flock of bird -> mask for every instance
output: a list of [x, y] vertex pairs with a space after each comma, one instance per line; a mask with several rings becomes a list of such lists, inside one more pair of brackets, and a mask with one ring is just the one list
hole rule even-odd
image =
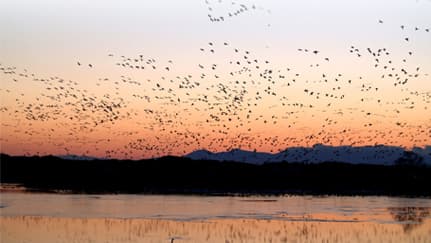
[[[212, 0], [205, 0], [205, 3], [208, 10], [208, 17], [210, 21], [214, 23], [227, 21], [232, 18], [239, 17], [249, 12], [259, 11], [263, 11], [269, 14], [272, 12], [270, 10], [252, 3], [248, 1], [234, 1]], [[269, 25], [271, 24], [266, 24]]]
[[[248, 50], [227, 41], [212, 41], [195, 48], [204, 60], [185, 70], [178, 68], [174, 60], [163, 60], [140, 53], [133, 56], [120, 55], [109, 53], [106, 58], [121, 75], [117, 77], [100, 77], [96, 80], [93, 89], [84, 83], [57, 76], [43, 77], [24, 69], [0, 64], [2, 86], [0, 90], [3, 101], [0, 108], [2, 119], [2, 134], [0, 142], [4, 145], [19, 137], [23, 148], [39, 146], [43, 154], [43, 146], [53, 146], [61, 152], [112, 158], [140, 158], [172, 154], [181, 155], [202, 148], [212, 151], [228, 150], [238, 148], [262, 151], [276, 152], [291, 146], [310, 146], [316, 143], [342, 145], [372, 145], [380, 143], [417, 146], [429, 145], [431, 141], [431, 118], [429, 108], [431, 100], [431, 90], [419, 90], [410, 87], [410, 83], [429, 82], [429, 74], [419, 66], [410, 64], [416, 54], [410, 50], [400, 59], [386, 47], [376, 48], [353, 45], [344, 50], [354, 58], [364, 62], [375, 76], [353, 75], [342, 71], [325, 70], [326, 66], [336, 61], [329, 54], [315, 48], [303, 47], [295, 51], [310, 63], [305, 69], [279, 65]], [[210, 21], [222, 21], [260, 7], [231, 3], [238, 8], [224, 16], [215, 17], [209, 14]], [[73, 68], [87, 72], [99, 69], [99, 65], [78, 60]], [[427, 28], [414, 27], [414, 31], [430, 32]], [[208, 10], [213, 11], [213, 3], [207, 0]], [[34, 86], [30, 93], [24, 91], [28, 86]], [[213, 58], [218, 54], [227, 56], [221, 59]], [[396, 96], [389, 96], [387, 92], [397, 92]], [[405, 41], [412, 42], [410, 37], [402, 37]], [[412, 120], [410, 116], [424, 116]], [[400, 32], [409, 27], [402, 25]], [[384, 20], [377, 23], [384, 25]]]

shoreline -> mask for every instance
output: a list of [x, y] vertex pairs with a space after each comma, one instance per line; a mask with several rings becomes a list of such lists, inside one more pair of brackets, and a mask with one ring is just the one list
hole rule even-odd
[[205, 190], [179, 191], [156, 191], [138, 192], [116, 191], [108, 191], [62, 190], [43, 188], [27, 188], [22, 186], [16, 189], [9, 188], [7, 189], [1, 188], [9, 183], [0, 183], [0, 194], [5, 193], [38, 193], [47, 194], [70, 195], [139, 195], [146, 196], [144, 195], [154, 196], [197, 196], [220, 197], [285, 197], [306, 196], [317, 197], [321, 198], [334, 196], [339, 197], [387, 197], [410, 198], [418, 198], [431, 199], [431, 194], [400, 194], [394, 193], [390, 194], [386, 193], [366, 192], [334, 192], [330, 193], [318, 192], [282, 191], [274, 192], [263, 191], [259, 192], [254, 191], [252, 192], [223, 192], [217, 191], [213, 192], [209, 192]]

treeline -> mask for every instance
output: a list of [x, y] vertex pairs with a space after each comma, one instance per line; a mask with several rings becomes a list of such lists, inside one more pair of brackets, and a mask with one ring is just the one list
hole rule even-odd
[[416, 196], [431, 196], [431, 167], [407, 165], [386, 166], [382, 165], [355, 164], [329, 162], [317, 164], [287, 163], [271, 163], [259, 165], [232, 162], [198, 161], [180, 157], [165, 157], [161, 158], [135, 161], [127, 160], [65, 160], [54, 156], [36, 157], [17, 157], [1, 154], [1, 174], [0, 179], [2, 183], [16, 183], [21, 184], [30, 190], [43, 191], [66, 191], [74, 193], [132, 193], [217, 194], [324, 194], [347, 195], [393, 195]]

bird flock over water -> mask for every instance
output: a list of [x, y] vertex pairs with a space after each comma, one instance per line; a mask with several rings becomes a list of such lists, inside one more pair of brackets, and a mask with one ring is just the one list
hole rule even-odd
[[[366, 65], [367, 71], [360, 70], [355, 74], [338, 67], [337, 56], [316, 47], [304, 47], [292, 49], [307, 63], [306, 67], [297, 68], [295, 61], [286, 57], [285, 66], [253, 50], [239, 46], [227, 39], [209, 41], [194, 48], [200, 60], [190, 60], [187, 67], [173, 59], [165, 59], [149, 56], [145, 52], [128, 55], [107, 52], [105, 58], [120, 75], [116, 76], [100, 76], [93, 80], [76, 80], [55, 75], [43, 76], [30, 71], [31, 67], [18, 67], [0, 63], [1, 80], [3, 84], [0, 93], [5, 101], [1, 103], [2, 129], [1, 143], [6, 144], [17, 137], [25, 144], [39, 147], [42, 154], [44, 146], [53, 146], [61, 152], [112, 158], [133, 158], [154, 157], [172, 154], [181, 155], [200, 149], [212, 151], [222, 151], [238, 148], [271, 152], [277, 152], [292, 146], [310, 146], [317, 143], [337, 145], [370, 145], [381, 144], [421, 146], [431, 144], [431, 81], [429, 71], [422, 68], [415, 58], [415, 38], [431, 38], [428, 27], [400, 25], [399, 32], [400, 50], [406, 50], [403, 55], [395, 55], [389, 47], [371, 47], [353, 43], [343, 51], [351, 57], [352, 65]], [[232, 18], [257, 11], [272, 12], [268, 9], [249, 3], [214, 1], [206, 0], [209, 22], [225, 22]], [[81, 72], [98, 74], [102, 68], [100, 64], [82, 60], [71, 60], [70, 68]], [[229, 4], [228, 12], [217, 12], [218, 4]], [[385, 29], [386, 20], [377, 20], [376, 24]], [[418, 37], [415, 32], [426, 34]]]

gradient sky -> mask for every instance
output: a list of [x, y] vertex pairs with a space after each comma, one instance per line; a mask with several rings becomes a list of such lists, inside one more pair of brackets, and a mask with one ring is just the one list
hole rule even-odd
[[[275, 152], [290, 146], [311, 146], [317, 143], [336, 145], [366, 145], [383, 144], [409, 147], [431, 145], [431, 31], [431, 1], [398, 0], [362, 1], [357, 0], [233, 1], [115, 0], [79, 1], [1, 0], [0, 7], [1, 152], [13, 154], [66, 154], [139, 158], [172, 154], [179, 155], [203, 148], [213, 151], [223, 151], [239, 147], [252, 150]], [[145, 60], [152, 59], [156, 61], [142, 70], [121, 67], [124, 59], [139, 59], [141, 54]], [[240, 4], [246, 5], [249, 10], [220, 22], [211, 22], [207, 14], [218, 17], [241, 8]], [[93, 107], [82, 111], [83, 100], [64, 96], [65, 92], [83, 98], [93, 97]], [[104, 104], [122, 104], [114, 109], [119, 118], [110, 122]], [[234, 109], [225, 108], [241, 90], [247, 91]], [[184, 77], [201, 85], [190, 89], [178, 88]], [[251, 65], [236, 65], [236, 61], [245, 62], [244, 56], [259, 61], [260, 70]], [[265, 69], [273, 70], [272, 84], [260, 76]], [[367, 47], [374, 51], [385, 48], [380, 58], [367, 53]], [[401, 81], [408, 77], [408, 83], [393, 85], [398, 81], [388, 74], [398, 74]], [[229, 89], [225, 94], [217, 87], [220, 83]], [[277, 95], [265, 94], [268, 85]], [[211, 115], [217, 115], [221, 119], [215, 121]], [[250, 69], [237, 74], [245, 66]], [[308, 54], [297, 49], [309, 49]], [[339, 98], [325, 97], [326, 93]], [[320, 50], [314, 55], [311, 50]], [[318, 100], [315, 93], [321, 93]], [[207, 101], [200, 100], [206, 95]]]

